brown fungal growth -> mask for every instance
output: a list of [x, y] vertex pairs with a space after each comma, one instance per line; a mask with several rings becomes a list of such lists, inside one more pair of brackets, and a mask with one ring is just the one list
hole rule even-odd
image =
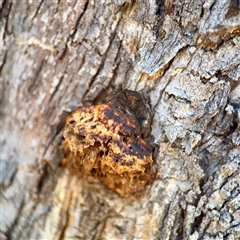
[[67, 118], [64, 132], [65, 144], [65, 148], [68, 148], [72, 154], [71, 159], [67, 159], [67, 164], [70, 169], [79, 172], [84, 172], [97, 178], [110, 188], [114, 190], [123, 196], [127, 196], [137, 194], [143, 190], [150, 178], [152, 167], [152, 150], [146, 141], [141, 138], [142, 130], [146, 127], [146, 123], [149, 113], [149, 111], [142, 97], [139, 93], [128, 90], [123, 90], [108, 103], [87, 107], [83, 107], [75, 111]]

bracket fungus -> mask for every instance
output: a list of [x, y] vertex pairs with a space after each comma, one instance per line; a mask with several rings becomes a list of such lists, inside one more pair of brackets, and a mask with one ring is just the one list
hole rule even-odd
[[148, 143], [142, 137], [143, 130], [147, 127], [147, 121], [149, 117], [149, 109], [140, 93], [125, 89], [119, 93], [111, 100], [107, 103], [88, 107], [82, 107], [73, 112], [67, 119], [63, 135], [65, 139], [65, 149], [72, 153], [71, 159], [67, 158], [67, 164], [70, 169], [76, 172], [83, 172], [98, 179], [111, 189], [123, 196], [130, 196], [141, 193], [150, 179], [152, 171], [152, 150]]

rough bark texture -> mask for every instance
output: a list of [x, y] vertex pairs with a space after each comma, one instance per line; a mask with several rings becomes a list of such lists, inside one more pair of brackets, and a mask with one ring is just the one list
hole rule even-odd
[[[0, 44], [1, 52], [1, 189], [1, 239], [222, 239], [240, 239], [240, 50], [240, 1], [228, 0], [165, 1], [157, 0], [144, 1], [118, 0], [94, 1], [80, 0], [64, 1], [36, 0], [0, 0], [1, 14]], [[154, 149], [154, 172], [153, 181], [139, 199], [122, 198], [96, 180], [87, 181], [80, 176], [72, 174], [65, 167], [60, 165], [62, 136], [66, 116], [78, 107], [100, 103], [123, 88], [140, 91], [149, 101], [152, 111], [150, 132], [146, 138]]]

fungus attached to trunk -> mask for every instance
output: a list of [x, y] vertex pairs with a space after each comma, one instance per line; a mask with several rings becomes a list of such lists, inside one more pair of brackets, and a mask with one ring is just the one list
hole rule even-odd
[[122, 196], [127, 196], [137, 194], [142, 191], [148, 182], [152, 171], [152, 150], [148, 143], [141, 137], [143, 130], [146, 126], [149, 115], [149, 110], [142, 96], [136, 92], [128, 90], [123, 90], [107, 103], [94, 106], [80, 108], [75, 111], [67, 118], [64, 133], [65, 143], [65, 147], [73, 153], [71, 159], [67, 159], [67, 164], [70, 169], [76, 172], [84, 172], [97, 178], [111, 189], [117, 192]]

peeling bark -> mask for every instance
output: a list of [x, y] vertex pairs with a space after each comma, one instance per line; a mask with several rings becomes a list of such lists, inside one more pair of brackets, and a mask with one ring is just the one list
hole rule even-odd
[[[240, 1], [215, 0], [199, 1], [138, 1], [118, 0], [96, 1], [52, 1], [2, 0], [0, 4], [0, 37], [1, 145], [1, 233], [1, 239], [184, 239], [240, 239], [240, 65]], [[154, 150], [153, 181], [139, 198], [122, 198], [95, 179], [86, 179], [79, 175], [70, 173], [61, 163], [62, 155], [61, 145], [66, 116], [79, 107], [102, 103], [124, 88], [141, 92], [149, 102], [152, 111], [150, 131], [146, 137]]]

